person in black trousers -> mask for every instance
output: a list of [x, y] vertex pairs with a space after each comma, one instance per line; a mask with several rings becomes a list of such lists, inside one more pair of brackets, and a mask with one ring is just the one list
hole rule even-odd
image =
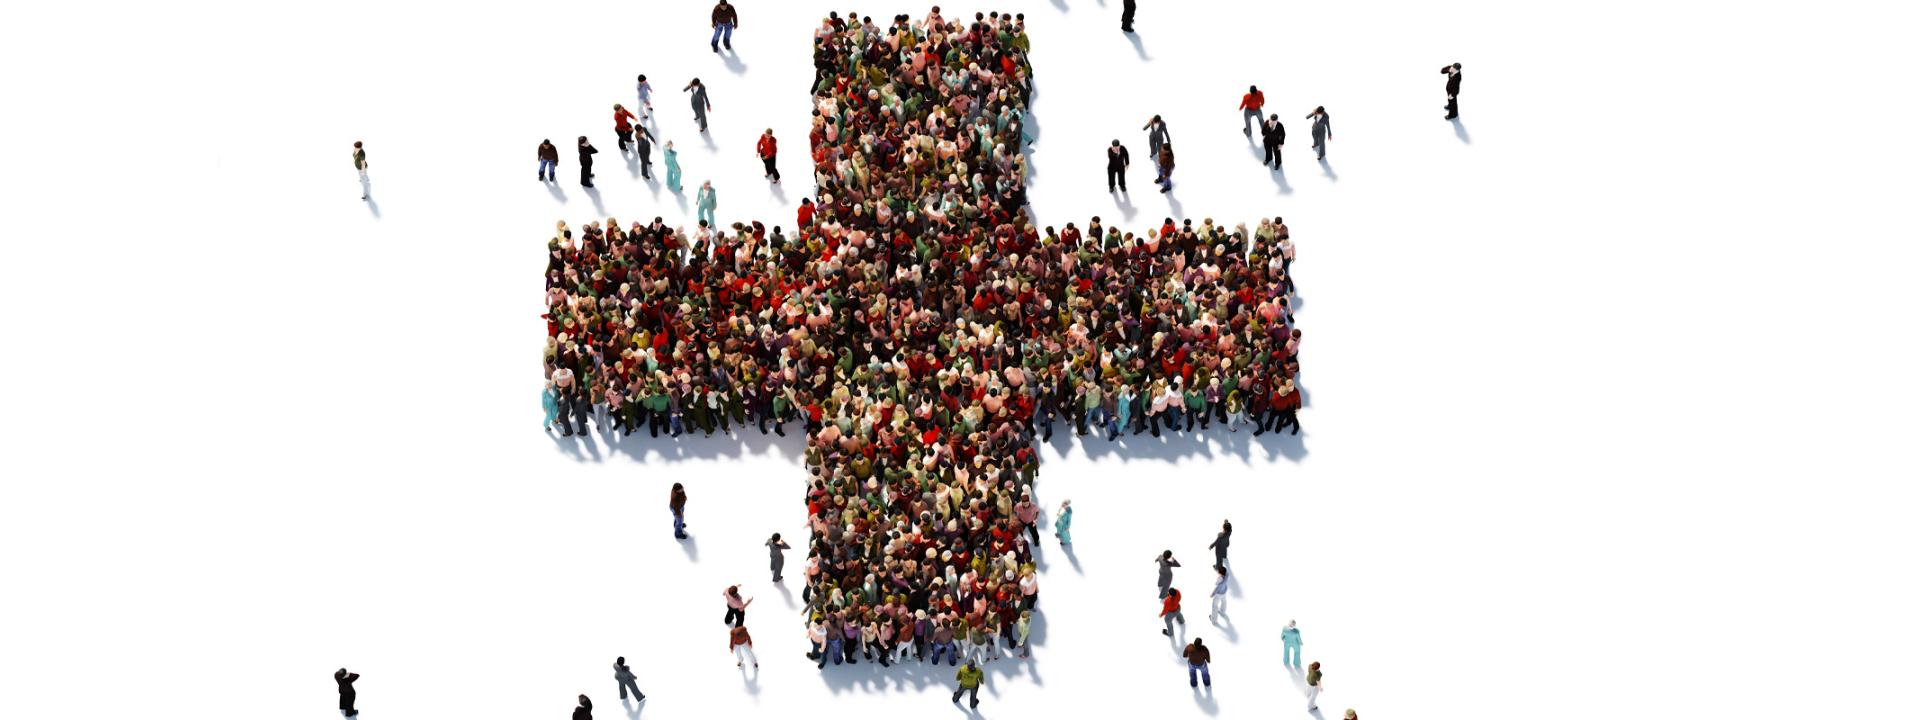
[[1110, 193], [1115, 191], [1116, 181], [1121, 192], [1126, 192], [1126, 178], [1125, 173], [1130, 165], [1130, 156], [1128, 151], [1116, 138], [1111, 144], [1107, 152], [1107, 176]]
[[1223, 567], [1227, 565], [1227, 558], [1232, 528], [1230, 521], [1223, 521], [1222, 528], [1214, 540], [1208, 547], [1214, 550], [1216, 561], [1215, 565]]
[[571, 720], [592, 720], [592, 704], [590, 700], [586, 695], [583, 694], [578, 696], [578, 705], [572, 712]]
[[578, 154], [580, 166], [580, 184], [584, 187], [590, 188], [594, 187], [592, 181], [592, 166], [593, 162], [592, 155], [597, 153], [597, 149], [592, 146], [585, 135], [578, 138]]
[[655, 138], [644, 125], [637, 124], [632, 127], [636, 137], [636, 151], [641, 164], [641, 174], [643, 179], [652, 179], [651, 172], [651, 149]]
[[1134, 32], [1133, 26], [1136, 10], [1136, 4], [1135, 0], [1123, 0], [1123, 10], [1121, 18], [1121, 27], [1123, 32], [1130, 33]]
[[357, 694], [353, 684], [360, 676], [355, 673], [350, 673], [346, 668], [340, 668], [334, 675], [337, 685], [339, 696], [339, 708], [343, 716], [351, 718], [357, 716], [355, 705]]
[[630, 690], [636, 701], [643, 701], [647, 697], [637, 687], [635, 675], [623, 657], [617, 657], [613, 667], [619, 689], [620, 699], [624, 702], [627, 698]]
[[1282, 164], [1282, 150], [1285, 138], [1285, 130], [1276, 113], [1271, 115], [1267, 122], [1262, 125], [1263, 144], [1266, 152], [1265, 164], [1274, 168], [1279, 168]]
[[1447, 75], [1446, 90], [1448, 102], [1445, 108], [1448, 114], [1442, 119], [1451, 120], [1458, 117], [1458, 102], [1457, 97], [1460, 90], [1462, 78], [1461, 63], [1455, 63], [1449, 66], [1444, 66], [1440, 71], [1443, 75]]

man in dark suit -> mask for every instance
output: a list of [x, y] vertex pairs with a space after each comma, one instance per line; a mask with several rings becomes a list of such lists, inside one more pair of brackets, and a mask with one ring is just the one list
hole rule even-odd
[[1133, 27], [1133, 22], [1136, 11], [1136, 0], [1123, 0], [1123, 12], [1121, 18], [1121, 25], [1123, 32], [1130, 33], [1134, 32]]
[[1448, 98], [1448, 102], [1446, 106], [1447, 114], [1444, 119], [1451, 120], [1458, 117], [1458, 102], [1457, 97], [1460, 90], [1462, 77], [1461, 64], [1455, 63], [1449, 66], [1443, 66], [1440, 72], [1448, 77], [1446, 83], [1446, 91]]
[[357, 716], [355, 705], [357, 693], [352, 684], [360, 677], [355, 673], [350, 673], [346, 668], [341, 668], [334, 674], [339, 694], [339, 709], [345, 717], [351, 718]]
[[1107, 152], [1107, 176], [1110, 194], [1115, 190], [1116, 180], [1120, 191], [1126, 192], [1126, 179], [1125, 172], [1130, 165], [1130, 156], [1128, 150], [1122, 146], [1119, 140], [1114, 139]]
[[594, 187], [592, 181], [592, 170], [593, 160], [592, 155], [597, 153], [597, 149], [592, 146], [585, 135], [578, 138], [578, 154], [580, 166], [580, 184], [584, 187], [590, 188]]
[[1276, 113], [1271, 115], [1269, 119], [1262, 125], [1263, 145], [1266, 153], [1264, 164], [1274, 168], [1280, 167], [1282, 163], [1281, 153], [1285, 138], [1285, 130]]

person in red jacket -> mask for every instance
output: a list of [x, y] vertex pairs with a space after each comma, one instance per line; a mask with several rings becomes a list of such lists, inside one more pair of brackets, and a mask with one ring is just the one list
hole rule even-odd
[[636, 116], [619, 104], [615, 104], [613, 108], [616, 134], [618, 138], [618, 148], [622, 153], [627, 152], [633, 141], [633, 130], [632, 123], [637, 120]]
[[776, 166], [777, 144], [772, 129], [768, 128], [758, 141], [756, 148], [757, 155], [763, 161], [765, 169], [764, 177], [771, 177], [773, 183], [778, 184], [780, 180], [780, 174]]
[[1171, 637], [1173, 624], [1177, 621], [1184, 627], [1184, 616], [1181, 610], [1181, 592], [1176, 588], [1169, 588], [1168, 592], [1163, 601], [1163, 606], [1160, 614], [1166, 626], [1162, 634]]
[[1239, 106], [1243, 113], [1243, 134], [1251, 137], [1253, 127], [1261, 123], [1261, 110], [1264, 104], [1264, 95], [1257, 87], [1250, 85]]

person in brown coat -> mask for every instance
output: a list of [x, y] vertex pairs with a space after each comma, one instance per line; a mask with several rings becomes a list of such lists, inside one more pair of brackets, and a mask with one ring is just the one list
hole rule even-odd
[[752, 649], [752, 640], [748, 631], [743, 625], [736, 625], [729, 630], [730, 642], [730, 652], [736, 656], [736, 667], [743, 667], [744, 662], [751, 661], [754, 667], [758, 669], [758, 663]]
[[676, 539], [686, 539], [684, 516], [684, 512], [687, 500], [687, 495], [681, 483], [675, 483], [672, 487], [670, 494], [670, 510], [673, 517], [674, 535]]
[[1185, 649], [1183, 655], [1188, 661], [1190, 685], [1197, 688], [1201, 681], [1196, 678], [1196, 674], [1203, 679], [1207, 687], [1211, 688], [1211, 683], [1209, 667], [1210, 659], [1210, 651], [1203, 643], [1201, 639], [1195, 638]]
[[557, 148], [547, 139], [543, 139], [537, 151], [537, 157], [539, 162], [537, 179], [543, 182], [555, 182], [555, 171], [557, 167], [558, 157]]
[[731, 50], [731, 33], [738, 23], [736, 9], [726, 0], [721, 0], [711, 12], [711, 21], [714, 32], [710, 44], [715, 53], [720, 52], [720, 46], [724, 39], [726, 49]]

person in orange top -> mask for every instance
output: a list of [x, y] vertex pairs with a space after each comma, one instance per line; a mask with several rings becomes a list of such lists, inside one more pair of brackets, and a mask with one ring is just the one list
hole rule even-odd
[[745, 662], [751, 661], [756, 669], [758, 668], [757, 658], [754, 654], [752, 648], [752, 640], [748, 631], [743, 625], [732, 627], [729, 632], [730, 640], [730, 652], [736, 656], [736, 667], [742, 667]]
[[760, 138], [756, 147], [756, 154], [763, 161], [765, 168], [764, 176], [771, 178], [773, 183], [778, 184], [780, 180], [780, 174], [776, 166], [777, 142], [770, 127]]
[[1251, 137], [1253, 127], [1261, 122], [1261, 110], [1264, 105], [1264, 95], [1257, 87], [1250, 85], [1249, 90], [1243, 97], [1238, 107], [1243, 111], [1243, 134]]
[[1177, 621], [1184, 626], [1184, 616], [1180, 607], [1181, 593], [1177, 588], [1169, 588], [1168, 592], [1163, 601], [1163, 606], [1160, 614], [1166, 626], [1162, 634], [1171, 637], [1173, 624]]

